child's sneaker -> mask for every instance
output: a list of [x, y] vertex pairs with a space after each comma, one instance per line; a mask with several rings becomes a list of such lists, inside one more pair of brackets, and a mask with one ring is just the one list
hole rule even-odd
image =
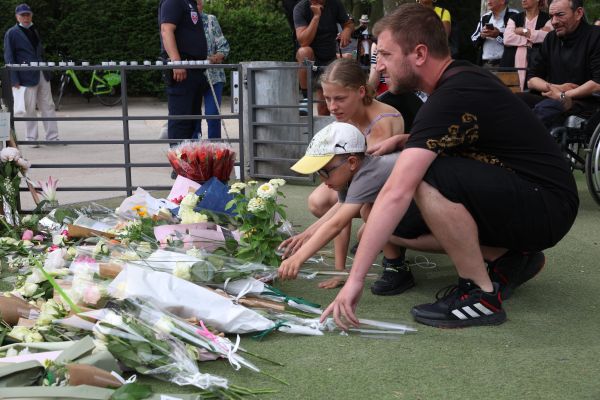
[[545, 255], [541, 252], [525, 253], [523, 252], [509, 251], [496, 260], [488, 263], [488, 271], [491, 281], [499, 283], [501, 295], [503, 300], [507, 300], [516, 288], [531, 279], [541, 271], [545, 264]]
[[375, 281], [371, 287], [371, 291], [373, 294], [382, 296], [395, 295], [399, 294], [414, 286], [415, 286], [414, 278], [407, 264], [402, 259], [402, 262], [392, 264], [389, 260], [384, 257], [382, 262], [383, 272], [377, 281]]
[[470, 280], [459, 278], [458, 284], [447, 288], [442, 296], [440, 291], [436, 296], [438, 300], [433, 303], [414, 306], [411, 312], [416, 321], [426, 325], [442, 328], [459, 328], [471, 326], [496, 325], [503, 323], [506, 319], [506, 314], [502, 307], [502, 302], [499, 291], [499, 285], [493, 282], [494, 292], [490, 293], [485, 292]]

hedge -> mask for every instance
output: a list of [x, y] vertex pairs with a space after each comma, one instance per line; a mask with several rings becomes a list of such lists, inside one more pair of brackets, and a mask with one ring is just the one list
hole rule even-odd
[[[66, 54], [71, 60], [97, 63], [108, 60], [155, 60], [159, 53], [158, 0], [129, 0], [94, 2], [87, 0], [71, 0], [51, 1], [37, 0], [28, 2], [34, 13], [33, 20], [40, 32], [45, 46], [47, 60], [59, 60], [59, 52]], [[273, 0], [261, 0], [254, 2], [239, 0], [224, 0], [205, 5], [205, 11], [216, 15], [231, 46], [231, 51], [228, 62], [235, 63], [242, 61], [263, 60], [289, 60], [293, 51], [289, 28], [282, 12]], [[159, 73], [155, 72], [137, 72], [128, 74], [128, 94], [154, 96], [164, 93]], [[15, 23], [14, 10], [18, 1], [0, 0], [0, 17], [2, 34]]]

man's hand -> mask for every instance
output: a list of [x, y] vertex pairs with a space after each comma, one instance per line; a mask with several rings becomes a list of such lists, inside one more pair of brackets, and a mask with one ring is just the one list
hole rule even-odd
[[399, 134], [386, 139], [367, 148], [367, 154], [371, 154], [377, 156], [379, 156], [395, 152], [401, 149], [405, 144], [408, 139], [409, 134]]
[[333, 313], [334, 320], [337, 326], [344, 330], [348, 330], [350, 324], [358, 327], [359, 322], [355, 314], [355, 310], [362, 293], [364, 282], [361, 280], [349, 279], [332, 303], [326, 309], [321, 316], [320, 321], [323, 322], [329, 315]]
[[349, 45], [351, 41], [351, 31], [345, 29], [339, 34], [340, 46], [343, 48]]
[[173, 69], [173, 77], [174, 81], [179, 82], [180, 82], [184, 81], [187, 77], [187, 70], [185, 69]]
[[324, 8], [323, 5], [316, 3], [311, 2], [310, 7], [312, 14], [313, 12], [313, 17], [321, 17], [323, 8]]
[[220, 53], [216, 53], [216, 54], [209, 56], [208, 59], [211, 64], [219, 64], [223, 62], [225, 57], [224, 58], [224, 54]]
[[278, 270], [278, 274], [279, 278], [283, 280], [294, 279], [297, 277], [298, 272], [300, 268], [300, 264], [295, 261], [293, 257], [283, 261], [280, 266]]
[[499, 36], [500, 32], [495, 26], [493, 29], [489, 29], [485, 27], [484, 27], [481, 32], [480, 36], [484, 37], [485, 38], [495, 38]]

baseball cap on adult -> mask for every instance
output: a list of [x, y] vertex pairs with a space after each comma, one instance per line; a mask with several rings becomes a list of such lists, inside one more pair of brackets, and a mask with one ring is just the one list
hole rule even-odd
[[29, 5], [24, 3], [19, 5], [18, 5], [15, 10], [15, 14], [17, 15], [29, 13], [30, 14], [32, 14], [32, 11]]
[[364, 153], [366, 150], [366, 140], [364, 135], [354, 126], [350, 124], [341, 122], [333, 122], [318, 132], [311, 141], [304, 156], [290, 168], [295, 172], [303, 174], [311, 174], [321, 169], [337, 155], [343, 154]]

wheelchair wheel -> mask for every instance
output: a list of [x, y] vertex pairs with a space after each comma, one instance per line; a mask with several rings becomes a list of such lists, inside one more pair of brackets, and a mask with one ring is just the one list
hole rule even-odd
[[586, 158], [585, 172], [588, 188], [594, 200], [600, 205], [600, 124], [595, 129], [588, 146], [588, 152]]

